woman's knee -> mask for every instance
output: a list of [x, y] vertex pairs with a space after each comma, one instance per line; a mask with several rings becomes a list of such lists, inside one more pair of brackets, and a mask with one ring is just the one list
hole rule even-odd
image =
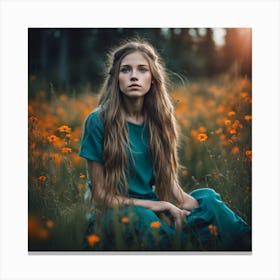
[[209, 198], [220, 198], [220, 196], [214, 189], [210, 188], [201, 188], [197, 189], [191, 192], [190, 195], [197, 199], [206, 198], [206, 197]]

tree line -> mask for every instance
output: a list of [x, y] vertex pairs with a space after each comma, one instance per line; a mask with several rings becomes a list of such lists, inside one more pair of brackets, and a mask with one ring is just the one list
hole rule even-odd
[[165, 62], [167, 68], [172, 73], [171, 78], [176, 82], [177, 77], [183, 77], [187, 79], [192, 79], [204, 77], [212, 77], [236, 68], [237, 75], [245, 75], [251, 77], [251, 65], [252, 55], [251, 30], [239, 28], [226, 28], [223, 46], [218, 46], [214, 39], [214, 29], [210, 28], [127, 28], [28, 28], [28, 70], [29, 78], [36, 79], [43, 85], [52, 85], [59, 89], [66, 90], [74, 89], [78, 92], [83, 89], [97, 90], [103, 80], [106, 60], [106, 54], [109, 49], [118, 45], [122, 40], [133, 37], [144, 38], [156, 47]]

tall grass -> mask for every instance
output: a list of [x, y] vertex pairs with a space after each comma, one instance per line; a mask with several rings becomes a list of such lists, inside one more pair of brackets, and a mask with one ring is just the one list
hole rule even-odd
[[[106, 233], [100, 229], [95, 235], [90, 236], [85, 240], [84, 236], [87, 226], [85, 218], [87, 207], [84, 201], [84, 195], [86, 183], [85, 168], [85, 161], [78, 156], [79, 144], [81, 136], [83, 122], [88, 113], [94, 109], [97, 103], [96, 95], [90, 92], [77, 95], [66, 93], [57, 93], [52, 90], [38, 89], [35, 97], [29, 99], [28, 112], [29, 116], [28, 149], [29, 184], [28, 188], [29, 238], [29, 250], [83, 250], [85, 241], [94, 249], [102, 244], [102, 235]], [[179, 171], [179, 177], [182, 187], [188, 192], [196, 188], [207, 187], [213, 188], [220, 193], [223, 200], [238, 214], [251, 224], [251, 166], [252, 160], [251, 141], [252, 103], [251, 84], [250, 80], [243, 78], [233, 78], [226, 75], [215, 80], [199, 80], [186, 87], [177, 88], [170, 93], [175, 106], [175, 114], [181, 128], [179, 152], [181, 167]], [[30, 81], [30, 92], [39, 87], [34, 75]], [[127, 244], [118, 236], [119, 249], [125, 249]], [[129, 219], [118, 222], [118, 227], [127, 226]], [[136, 243], [129, 249], [137, 249]]]

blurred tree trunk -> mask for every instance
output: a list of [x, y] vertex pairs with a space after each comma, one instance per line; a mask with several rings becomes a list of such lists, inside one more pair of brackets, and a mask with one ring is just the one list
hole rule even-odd
[[40, 47], [41, 45], [40, 52], [40, 69], [39, 71], [45, 83], [45, 76], [47, 69], [47, 60], [48, 62], [47, 51], [48, 48], [47, 43], [47, 39], [48, 31], [47, 29], [43, 29], [41, 35], [41, 42]]
[[69, 73], [68, 56], [69, 52], [68, 39], [68, 31], [67, 29], [63, 29], [62, 31], [61, 29], [61, 34], [59, 50], [58, 72], [58, 74], [59, 86], [64, 88], [65, 87], [67, 88], [69, 84]]

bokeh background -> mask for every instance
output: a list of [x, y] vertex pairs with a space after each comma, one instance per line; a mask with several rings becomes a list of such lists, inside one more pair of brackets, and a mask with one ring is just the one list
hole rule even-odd
[[211, 187], [220, 193], [224, 201], [251, 225], [252, 159], [252, 91], [251, 79], [252, 69], [252, 30], [244, 28], [73, 28], [29, 28], [28, 33], [28, 166], [28, 220], [29, 250], [34, 251], [70, 251], [82, 250], [85, 239], [94, 250], [102, 239], [102, 233], [84, 239], [86, 224], [85, 216], [87, 209], [84, 199], [86, 181], [85, 170], [85, 161], [78, 156], [79, 144], [84, 119], [97, 105], [97, 95], [105, 74], [107, 52], [125, 39], [133, 37], [145, 38], [154, 45], [165, 62], [171, 81], [170, 92], [175, 108], [175, 114], [181, 128], [179, 153], [181, 165], [179, 176], [182, 187], [188, 192], [196, 188]]

